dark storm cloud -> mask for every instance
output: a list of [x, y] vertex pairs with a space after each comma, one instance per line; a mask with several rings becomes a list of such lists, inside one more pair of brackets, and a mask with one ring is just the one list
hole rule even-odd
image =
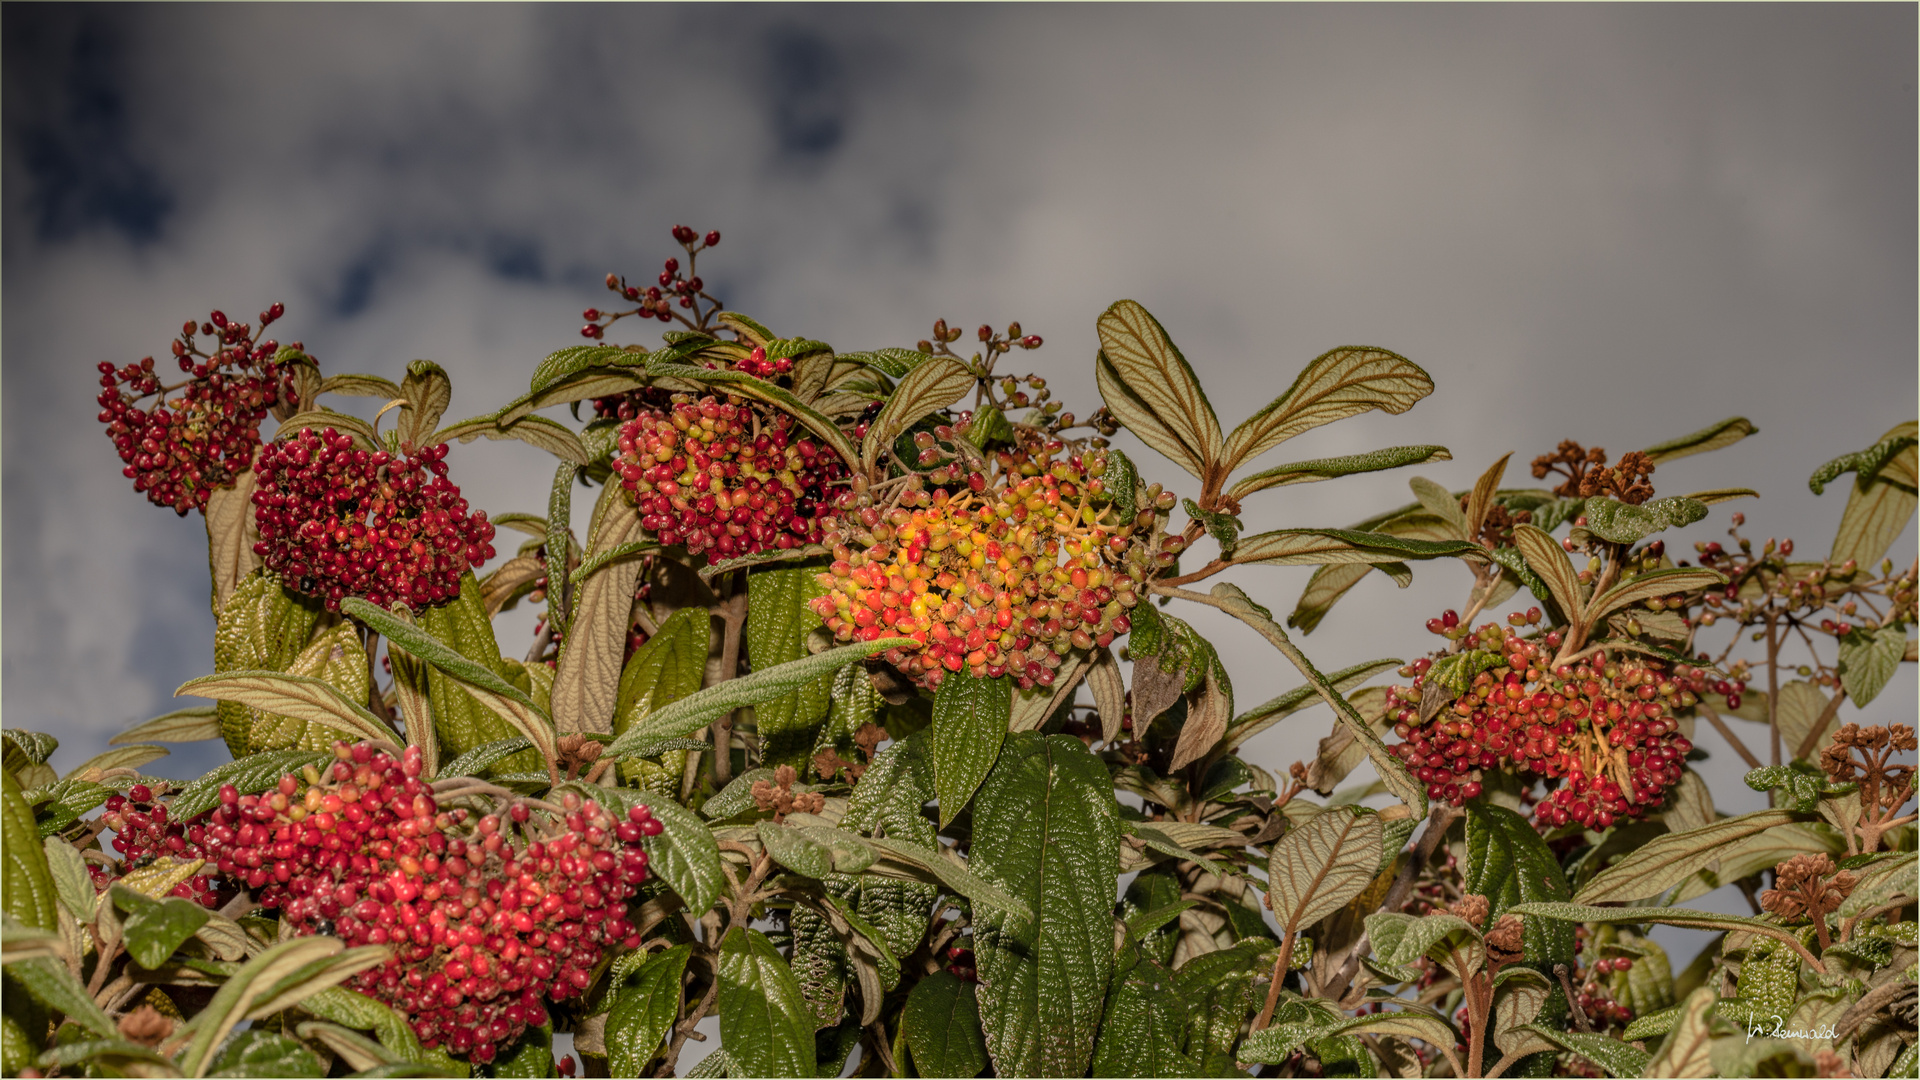
[[174, 200], [140, 152], [129, 121], [124, 62], [130, 46], [122, 23], [124, 12], [107, 5], [73, 8], [50, 5], [11, 5], [0, 11], [0, 39], [4, 39], [7, 149], [25, 170], [28, 186], [22, 210], [41, 240], [60, 242], [93, 225], [106, 225], [138, 243], [156, 239]]
[[[1904, 6], [1217, 6], [801, 7], [244, 5], [107, 7], [4, 6], [5, 698], [8, 724], [61, 730], [69, 766], [125, 725], [170, 707], [171, 688], [208, 670], [200, 524], [147, 507], [129, 488], [93, 417], [93, 363], [157, 352], [183, 317], [288, 302], [283, 337], [301, 337], [329, 369], [395, 375], [414, 357], [440, 359], [456, 376], [452, 417], [485, 413], [523, 389], [531, 364], [569, 341], [609, 270], [650, 279], [675, 221], [726, 233], [702, 271], [728, 301], [778, 329], [853, 349], [914, 342], [934, 320], [1021, 322], [1049, 346], [1021, 356], [1081, 412], [1097, 401], [1088, 369], [1094, 315], [1123, 295], [1153, 309], [1200, 371], [1228, 426], [1281, 392], [1306, 360], [1342, 343], [1388, 346], [1431, 370], [1439, 390], [1405, 417], [1364, 417], [1309, 434], [1263, 464], [1422, 442], [1449, 444], [1457, 460], [1416, 470], [1458, 488], [1505, 451], [1523, 463], [1568, 436], [1623, 452], [1744, 412], [1762, 433], [1736, 448], [1660, 470], [1663, 492], [1762, 483], [1753, 528], [1818, 548], [1831, 537], [1843, 495], [1807, 492], [1806, 473], [1915, 414], [1915, 9]], [[1419, 624], [1466, 593], [1458, 567], [1422, 564], [1409, 591], [1369, 578], [1305, 645], [1323, 667], [1427, 650]], [[1409, 499], [1402, 474], [1271, 492], [1248, 505], [1249, 528], [1347, 524]], [[519, 444], [456, 447], [454, 477], [488, 510], [541, 510], [551, 470]], [[1238, 627], [1202, 614], [1252, 703], [1297, 682]], [[1303, 717], [1255, 740], [1251, 756], [1276, 771], [1308, 753], [1325, 717]], [[1264, 604], [1290, 609], [1306, 572], [1256, 567], [1240, 580]], [[1913, 682], [1905, 673], [1874, 713], [1912, 716]], [[1726, 812], [1751, 794], [1715, 775]], [[1729, 506], [1686, 537], [1718, 536]], [[1370, 609], [1400, 613], [1386, 630], [1362, 617]]]

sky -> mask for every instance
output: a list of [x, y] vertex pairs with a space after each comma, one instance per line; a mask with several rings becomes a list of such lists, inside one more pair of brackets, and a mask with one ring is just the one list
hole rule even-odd
[[[0, 234], [5, 724], [58, 734], [57, 768], [79, 764], [117, 731], [176, 706], [173, 688], [213, 669], [203, 528], [136, 495], [96, 418], [96, 363], [162, 355], [182, 319], [287, 304], [280, 340], [301, 339], [327, 371], [399, 376], [412, 358], [439, 360], [455, 378], [450, 418], [488, 412], [518, 393], [543, 355], [578, 341], [581, 308], [605, 304], [604, 274], [654, 275], [678, 222], [725, 235], [700, 268], [710, 290], [784, 335], [825, 339], [841, 351], [913, 345], [941, 316], [961, 326], [1017, 320], [1047, 346], [1013, 356], [1083, 415], [1093, 409], [1094, 318], [1114, 299], [1135, 298], [1158, 317], [1199, 373], [1228, 428], [1285, 389], [1301, 365], [1336, 345], [1380, 345], [1423, 365], [1438, 390], [1403, 417], [1368, 414], [1302, 436], [1263, 464], [1426, 442], [1451, 447], [1453, 462], [1265, 493], [1248, 501], [1247, 527], [1343, 526], [1406, 501], [1415, 472], [1458, 490], [1510, 450], [1509, 482], [1529, 482], [1523, 464], [1567, 437], [1620, 453], [1744, 414], [1759, 435], [1655, 473], [1662, 494], [1740, 485], [1761, 491], [1669, 540], [1719, 539], [1737, 508], [1753, 537], [1794, 536], [1804, 552], [1830, 544], [1845, 487], [1814, 497], [1806, 475], [1916, 415], [1916, 10], [1908, 5], [426, 6], [418, 5], [5, 5]], [[1429, 650], [1424, 620], [1464, 601], [1469, 577], [1457, 564], [1421, 564], [1407, 591], [1373, 575], [1303, 644], [1322, 669]], [[517, 442], [455, 446], [451, 476], [479, 508], [543, 512], [551, 461]], [[1244, 707], [1300, 682], [1253, 634], [1203, 610], [1191, 620], [1220, 644]], [[1311, 753], [1329, 718], [1316, 709], [1259, 736], [1245, 753], [1276, 773]], [[1289, 611], [1309, 570], [1250, 567], [1233, 577], [1259, 601]], [[1701, 735], [1722, 812], [1759, 808], [1718, 737]], [[1857, 720], [1911, 720], [1917, 705], [1910, 667]], [[202, 743], [148, 769], [192, 776], [225, 756]], [[1149, 476], [1179, 489], [1180, 472], [1125, 438]], [[509, 652], [530, 639], [530, 620], [501, 623]], [[1911, 524], [1892, 554], [1914, 558]]]

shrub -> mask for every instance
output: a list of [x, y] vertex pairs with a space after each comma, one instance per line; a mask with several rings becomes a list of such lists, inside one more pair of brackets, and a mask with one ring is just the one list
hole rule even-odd
[[[212, 673], [180, 689], [219, 702], [154, 718], [62, 778], [47, 767], [51, 735], [5, 731], [6, 1072], [49, 1075], [673, 1075], [704, 1018], [721, 1034], [700, 1075], [833, 1075], [934, 1075], [1914, 1075], [1914, 730], [1852, 722], [1913, 654], [1916, 571], [1884, 557], [1916, 507], [1915, 424], [1816, 470], [1813, 490], [1849, 476], [1839, 531], [1826, 554], [1730, 533], [1676, 561], [1668, 536], [1754, 491], [1657, 492], [1660, 468], [1751, 434], [1741, 417], [1618, 458], [1569, 441], [1531, 461], [1537, 487], [1509, 486], [1505, 456], [1460, 492], [1416, 476], [1413, 502], [1350, 525], [1243, 534], [1240, 505], [1272, 488], [1449, 460], [1433, 445], [1259, 468], [1292, 435], [1371, 410], [1404, 413], [1434, 389], [1427, 371], [1384, 348], [1338, 347], [1313, 360], [1275, 401], [1224, 432], [1194, 370], [1144, 307], [1123, 299], [1098, 316], [1100, 408], [1079, 416], [1009, 362], [1042, 338], [981, 325], [973, 350], [942, 320], [918, 347], [843, 354], [723, 309], [694, 270], [720, 236], [680, 227], [657, 286], [608, 277], [618, 310], [586, 310], [583, 338], [538, 365], [527, 393], [490, 414], [444, 424], [450, 376], [420, 360], [400, 380], [335, 372], [217, 312], [173, 343], [184, 382], [163, 387], [150, 361], [102, 368], [101, 416], [140, 493], [206, 520], [217, 626]], [[1428, 618], [1434, 652], [1321, 673], [1296, 644], [1368, 573], [1408, 581], [1414, 563], [1456, 565], [1472, 579], [1465, 607]], [[444, 460], [452, 440], [520, 439], [558, 459], [545, 518], [470, 509]], [[1220, 657], [1174, 602], [1225, 611], [1299, 670], [1300, 688], [1243, 710]], [[1771, 807], [1726, 818], [1691, 763], [1700, 722], [1724, 736]], [[1277, 776], [1238, 754], [1248, 738], [1319, 702], [1334, 720], [1312, 756]], [[171, 742], [224, 738], [235, 760], [179, 786], [138, 772]], [[1225, 578], [1254, 564], [1315, 568], [1285, 619]], [[1192, 478], [1166, 490], [1108, 441], [1122, 426]], [[1677, 974], [1650, 928], [1718, 930], [1716, 942]], [[541, 608], [531, 651], [502, 650], [493, 618], [521, 604]], [[1729, 883], [1749, 897], [1749, 917], [1691, 910], [1686, 902]], [[657, 347], [604, 343], [627, 318], [668, 325]], [[323, 404], [339, 394], [385, 401], [372, 424]], [[539, 414], [585, 402], [593, 415], [578, 427]], [[483, 575], [503, 529], [525, 539]], [[594, 499], [585, 536], [568, 527], [580, 495]]]

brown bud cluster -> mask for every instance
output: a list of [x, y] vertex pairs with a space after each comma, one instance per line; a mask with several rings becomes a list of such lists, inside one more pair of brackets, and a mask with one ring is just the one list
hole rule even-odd
[[948, 673], [965, 669], [980, 677], [1012, 676], [1021, 688], [1049, 684], [1068, 653], [1106, 645], [1132, 628], [1128, 611], [1141, 601], [1145, 580], [1161, 563], [1147, 543], [1159, 521], [1154, 507], [1122, 520], [1103, 481], [1108, 466], [1103, 451], [1052, 458], [1063, 449], [1057, 441], [1046, 444], [1040, 456], [1019, 464], [992, 489], [975, 473], [965, 488], [908, 491], [891, 511], [868, 507], [841, 518], [834, 563], [818, 580], [827, 591], [812, 604], [838, 641], [870, 641], [889, 636], [911, 637], [919, 644], [882, 655], [925, 688], [936, 688]]
[[[100, 362], [100, 419], [124, 464], [123, 474], [156, 505], [170, 507], [183, 516], [193, 509], [203, 509], [212, 490], [232, 484], [236, 475], [247, 469], [260, 442], [259, 425], [273, 406], [293, 402], [293, 392], [275, 358], [280, 346], [275, 340], [256, 341], [252, 327], [214, 311], [206, 324], [186, 323], [172, 347], [179, 366], [190, 378], [176, 387], [163, 387], [152, 356], [122, 367]], [[259, 316], [262, 330], [285, 310], [278, 302]], [[216, 337], [211, 355], [195, 345], [197, 333]], [[138, 402], [157, 395], [160, 400], [144, 409]]]
[[1857, 884], [1857, 877], [1849, 871], [1838, 870], [1826, 854], [1801, 854], [1776, 865], [1774, 887], [1760, 892], [1759, 901], [1763, 909], [1785, 920], [1794, 921], [1804, 918], [1812, 921], [1823, 949], [1830, 944], [1830, 932], [1826, 924], [1827, 916], [1838, 909]]
[[322, 598], [331, 611], [347, 596], [359, 596], [383, 608], [400, 601], [418, 610], [456, 598], [463, 573], [492, 557], [494, 528], [483, 511], [472, 511], [447, 476], [445, 443], [399, 455], [356, 448], [351, 437], [329, 428], [320, 433], [306, 429], [262, 449], [258, 462], [259, 484], [252, 497], [260, 540], [253, 548], [269, 569], [280, 574], [288, 588]]
[[822, 518], [829, 509], [828, 485], [848, 474], [844, 462], [809, 436], [797, 431], [790, 415], [734, 399], [677, 395], [669, 413], [643, 413], [621, 427], [613, 468], [639, 509], [642, 525], [665, 545], [684, 544], [691, 555], [705, 555], [708, 564], [769, 550], [785, 550], [822, 540]]

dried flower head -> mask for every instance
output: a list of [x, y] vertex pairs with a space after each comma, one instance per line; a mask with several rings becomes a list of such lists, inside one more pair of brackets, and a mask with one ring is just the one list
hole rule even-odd
[[1835, 733], [1821, 755], [1821, 765], [1831, 783], [1858, 783], [1862, 816], [1855, 827], [1861, 852], [1877, 851], [1880, 838], [1888, 829], [1912, 820], [1914, 815], [1896, 816], [1914, 793], [1914, 766], [1891, 763], [1896, 754], [1915, 751], [1917, 743], [1913, 728], [1903, 725], [1861, 727], [1848, 722]]
[[1520, 960], [1524, 953], [1524, 922], [1518, 915], [1507, 913], [1501, 916], [1487, 933], [1485, 940], [1489, 954], [1490, 966], [1496, 969]]
[[1619, 464], [1612, 468], [1597, 468], [1587, 473], [1579, 482], [1580, 497], [1611, 496], [1625, 503], [1637, 505], [1644, 502], [1655, 493], [1649, 479], [1655, 465], [1643, 452], [1633, 451], [1624, 455]]
[[1831, 943], [1826, 922], [1827, 916], [1837, 909], [1858, 882], [1850, 871], [1837, 871], [1831, 860], [1824, 854], [1801, 854], [1779, 864], [1775, 867], [1775, 887], [1761, 892], [1759, 901], [1763, 909], [1785, 920], [1810, 919], [1824, 948]]
[[1484, 924], [1490, 912], [1490, 904], [1485, 896], [1477, 894], [1466, 894], [1449, 906], [1449, 912], [1477, 928]]
[[175, 1021], [161, 1013], [152, 1004], [144, 1004], [120, 1019], [119, 1030], [122, 1037], [132, 1042], [151, 1047], [159, 1044], [172, 1034], [175, 1028]]
[[793, 812], [818, 813], [825, 807], [825, 797], [817, 792], [794, 793], [792, 789], [798, 775], [794, 767], [783, 765], [776, 768], [774, 782], [756, 781], [751, 789], [756, 806], [763, 811], [772, 811], [778, 820]]
[[1564, 476], [1565, 480], [1554, 489], [1555, 494], [1562, 497], [1578, 497], [1581, 493], [1581, 484], [1588, 470], [1605, 466], [1607, 454], [1603, 447], [1595, 447], [1589, 450], [1572, 440], [1563, 440], [1554, 453], [1539, 456], [1532, 463], [1531, 470], [1533, 478], [1542, 479], [1554, 473]]

